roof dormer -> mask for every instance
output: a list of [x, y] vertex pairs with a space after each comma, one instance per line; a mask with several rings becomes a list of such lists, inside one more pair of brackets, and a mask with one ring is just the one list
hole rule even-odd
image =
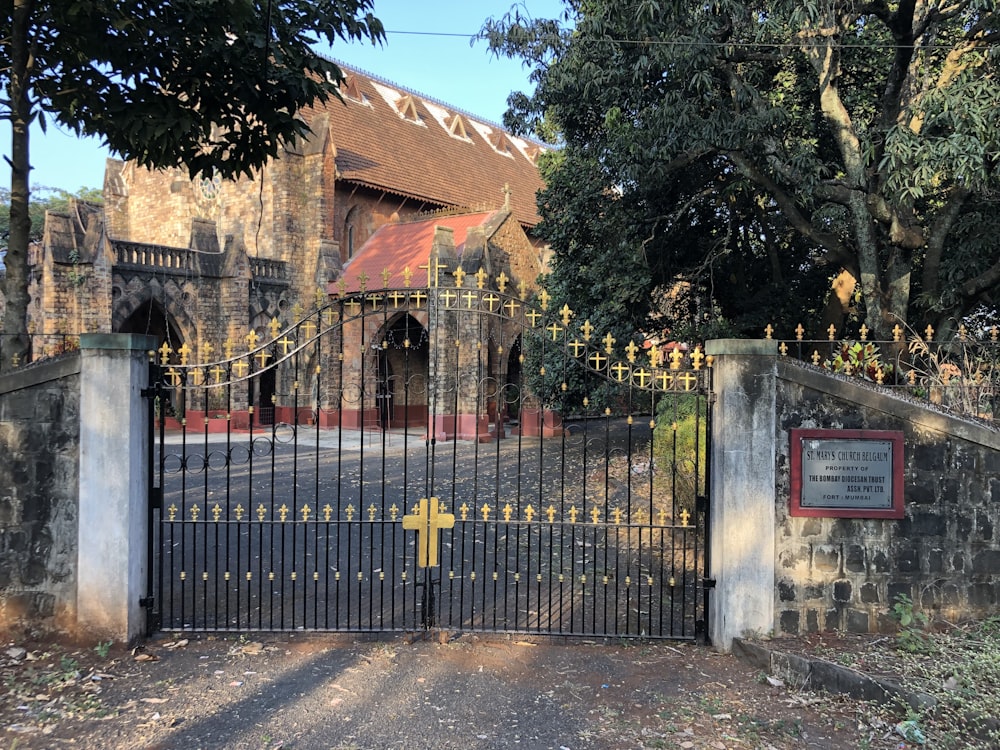
[[456, 113], [451, 118], [448, 123], [448, 132], [454, 137], [466, 140], [469, 140], [464, 119], [461, 115]]
[[365, 99], [364, 95], [361, 91], [359, 81], [357, 76], [353, 74], [349, 74], [341, 83], [341, 93], [347, 98], [356, 102], [364, 103]]
[[486, 138], [494, 150], [503, 155], [513, 158], [513, 147], [508, 137], [501, 131], [495, 130]]
[[403, 119], [418, 123], [422, 122], [417, 110], [415, 98], [409, 94], [403, 94], [394, 103], [397, 111]]

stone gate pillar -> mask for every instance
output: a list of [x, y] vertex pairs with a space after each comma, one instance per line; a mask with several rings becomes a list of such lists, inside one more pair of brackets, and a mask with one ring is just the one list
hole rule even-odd
[[145, 613], [139, 602], [146, 594], [146, 577], [149, 564], [147, 538], [149, 512], [147, 455], [149, 434], [147, 407], [139, 392], [148, 385], [148, 351], [156, 348], [156, 337], [133, 334], [82, 334], [81, 339], [80, 448], [77, 611], [77, 624], [81, 635], [127, 643], [145, 632]]
[[775, 342], [759, 340], [715, 340], [706, 342], [706, 354], [714, 356], [713, 384], [716, 397], [712, 424], [710, 522], [710, 574], [716, 581], [709, 608], [709, 635], [715, 648], [729, 652], [733, 638], [750, 632], [769, 633], [774, 627], [775, 554], [775, 467], [776, 427], [775, 423], [776, 373]]

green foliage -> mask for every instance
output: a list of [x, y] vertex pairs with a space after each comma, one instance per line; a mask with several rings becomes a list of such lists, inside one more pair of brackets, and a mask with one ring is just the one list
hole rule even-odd
[[704, 397], [693, 395], [664, 396], [658, 404], [654, 437], [654, 456], [661, 475], [670, 476], [674, 486], [668, 489], [678, 506], [692, 509], [699, 490], [699, 477], [703, 482], [707, 474], [707, 431], [705, 427], [706, 406]]
[[[5, 25], [16, 33], [3, 39], [4, 58], [15, 62], [0, 69], [0, 83], [6, 91], [12, 78], [27, 73], [29, 112], [14, 112], [19, 116], [37, 115], [44, 128], [49, 116], [79, 135], [98, 135], [112, 151], [152, 168], [186, 166], [192, 175], [248, 175], [276, 153], [281, 145], [309, 132], [300, 110], [315, 102], [339, 96], [337, 86], [344, 76], [337, 65], [312, 50], [319, 40], [333, 45], [340, 39], [382, 39], [382, 24], [371, 14], [372, 0], [173, 0], [153, 6], [136, 0], [38, 0], [34, 3], [7, 5]], [[32, 67], [24, 72], [18, 68], [18, 35], [22, 30], [31, 46]]]
[[922, 612], [915, 610], [913, 601], [906, 594], [896, 594], [890, 615], [899, 625], [896, 641], [897, 646], [900, 650], [912, 653], [930, 654], [936, 651], [935, 645], [926, 632], [929, 625], [929, 618]]
[[833, 356], [823, 362], [823, 367], [834, 372], [854, 376], [875, 382], [879, 382], [890, 377], [893, 371], [893, 364], [883, 361], [880, 350], [876, 344], [866, 341], [841, 342]]
[[0, 37], [0, 87], [6, 94], [0, 113], [12, 123], [9, 235], [6, 256], [4, 333], [13, 334], [4, 348], [0, 368], [8, 367], [27, 351], [27, 249], [31, 239], [28, 124], [37, 119], [44, 131], [51, 117], [76, 134], [99, 136], [112, 152], [150, 168], [185, 167], [193, 178], [250, 176], [283, 147], [310, 133], [303, 111], [315, 103], [337, 98], [344, 75], [336, 64], [313, 51], [319, 41], [333, 45], [340, 39], [369, 39], [378, 44], [384, 37], [382, 24], [372, 13], [373, 0], [174, 0], [152, 4], [138, 0], [37, 0], [0, 5], [4, 32]]
[[[29, 208], [31, 220], [30, 242], [41, 241], [44, 230], [44, 218], [46, 211], [65, 211], [68, 207], [70, 199], [74, 198], [94, 203], [103, 203], [103, 195], [100, 189], [82, 187], [74, 193], [58, 188], [35, 186], [32, 190]], [[10, 232], [10, 218], [11, 194], [9, 189], [0, 186], [0, 253], [6, 250]]]
[[[564, 148], [548, 167], [539, 229], [554, 250], [553, 294], [595, 315], [625, 315], [643, 326], [697, 331], [704, 322], [722, 320], [736, 332], [757, 333], [765, 322], [810, 325], [822, 315], [830, 275], [845, 267], [860, 283], [862, 317], [878, 339], [907, 318], [961, 317], [981, 301], [995, 307], [1000, 299], [1000, 232], [976, 233], [976, 220], [996, 223], [999, 179], [994, 160], [1000, 146], [1000, 105], [995, 94], [1000, 13], [995, 3], [877, 3], [768, 1], [751, 6], [735, 0], [707, 3], [570, 2], [562, 19], [537, 21], [515, 12], [483, 27], [494, 52], [525, 59], [538, 86], [533, 97], [512, 96], [508, 122], [561, 142]], [[673, 298], [679, 284], [685, 285], [682, 300]]]

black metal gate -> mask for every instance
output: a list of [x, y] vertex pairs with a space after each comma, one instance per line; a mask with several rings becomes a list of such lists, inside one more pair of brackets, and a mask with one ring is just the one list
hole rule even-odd
[[[694, 639], [705, 628], [710, 366], [698, 349], [614, 340], [568, 309], [551, 310], [547, 295], [512, 294], [502, 277], [487, 281], [482, 270], [475, 285], [456, 273], [452, 284], [345, 292], [264, 331], [250, 331], [242, 341], [206, 342], [156, 353], [157, 429], [153, 460], [153, 573], [150, 620], [159, 629], [203, 631], [307, 630], [334, 631], [472, 630], [577, 635]], [[251, 401], [263, 377], [274, 383], [273, 406], [264, 423]], [[178, 421], [171, 430], [167, 404]]]

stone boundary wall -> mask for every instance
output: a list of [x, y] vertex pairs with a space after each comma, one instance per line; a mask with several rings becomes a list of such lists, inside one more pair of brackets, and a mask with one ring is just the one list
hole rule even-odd
[[[827, 630], [844, 630], [861, 633], [893, 631], [897, 625], [889, 616], [896, 595], [907, 594], [921, 611], [953, 621], [995, 615], [1000, 593], [1000, 432], [970, 420], [964, 420], [857, 381], [810, 368], [792, 360], [778, 359], [776, 368], [775, 523], [775, 631], [794, 634]], [[790, 432], [792, 428], [894, 430], [904, 432], [905, 517], [900, 520], [790, 517]]]
[[80, 354], [76, 353], [0, 375], [0, 555], [0, 630], [8, 633], [19, 627], [66, 630], [75, 622], [78, 521], [80, 421]]

